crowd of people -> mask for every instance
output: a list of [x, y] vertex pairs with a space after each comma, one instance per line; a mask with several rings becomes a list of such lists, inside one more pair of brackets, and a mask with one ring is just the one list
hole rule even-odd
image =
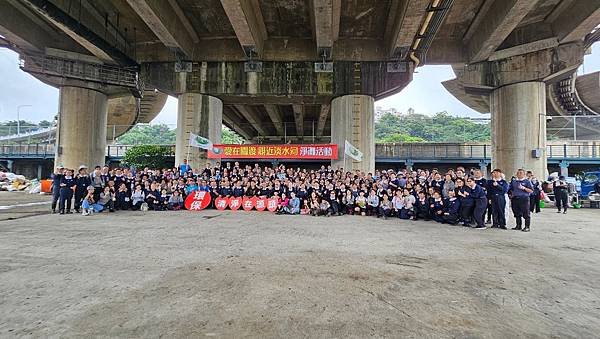
[[539, 204], [541, 185], [532, 173], [520, 169], [510, 179], [499, 169], [494, 169], [487, 180], [479, 168], [466, 171], [464, 167], [449, 170], [444, 173], [437, 170], [378, 170], [373, 173], [337, 170], [324, 166], [319, 169], [290, 168], [283, 165], [273, 167], [256, 164], [241, 166], [238, 162], [212, 165], [208, 163], [204, 169], [192, 169], [185, 160], [178, 168], [133, 170], [126, 168], [113, 168], [96, 166], [90, 174], [84, 164], [76, 170], [57, 167], [53, 175], [53, 190], [52, 213], [69, 214], [73, 210], [84, 215], [105, 211], [148, 210], [162, 211], [183, 209], [186, 196], [195, 191], [207, 191], [213, 199], [210, 208], [215, 208], [214, 202], [217, 197], [253, 197], [276, 198], [278, 202], [277, 213], [322, 216], [354, 215], [415, 220], [430, 220], [442, 223], [485, 229], [488, 223], [493, 228], [507, 229], [506, 213], [508, 198], [516, 221], [515, 230], [529, 231], [531, 226], [531, 213], [540, 211]]

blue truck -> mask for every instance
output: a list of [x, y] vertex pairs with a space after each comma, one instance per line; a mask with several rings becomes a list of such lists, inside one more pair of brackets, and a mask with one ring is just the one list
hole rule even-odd
[[584, 172], [580, 178], [581, 184], [581, 188], [580, 195], [582, 199], [588, 199], [589, 194], [594, 191], [594, 185], [599, 182], [600, 178], [600, 171], [592, 171], [588, 172]]

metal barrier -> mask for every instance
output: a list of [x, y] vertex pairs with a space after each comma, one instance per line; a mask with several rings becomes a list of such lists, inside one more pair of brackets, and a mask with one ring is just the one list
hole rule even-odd
[[484, 144], [469, 144], [447, 143], [400, 143], [396, 144], [376, 144], [375, 152], [376, 158], [397, 159], [467, 159], [473, 158], [478, 159], [487, 159], [491, 157], [491, 146]]
[[[491, 145], [485, 144], [434, 143], [399, 143], [397, 144], [376, 144], [376, 159], [380, 161], [393, 160], [398, 161], [411, 160], [415, 161], [424, 160], [453, 160], [457, 161], [470, 159], [477, 160], [491, 160]], [[556, 144], [548, 145], [546, 154], [548, 159], [555, 160], [594, 160], [600, 162], [600, 141], [574, 144]], [[0, 156], [6, 158], [54, 158], [55, 144], [37, 144], [0, 144]], [[128, 150], [137, 145], [108, 145], [106, 155], [110, 158], [118, 159], [123, 157]], [[172, 148], [172, 154], [175, 154], [175, 145], [163, 145]]]

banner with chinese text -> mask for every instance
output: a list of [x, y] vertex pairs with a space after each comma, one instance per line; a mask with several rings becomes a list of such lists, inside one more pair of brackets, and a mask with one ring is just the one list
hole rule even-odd
[[330, 160], [338, 158], [338, 146], [335, 144], [287, 144], [283, 145], [247, 144], [240, 145], [230, 144], [213, 144], [213, 150], [208, 150], [208, 158], [215, 159], [215, 158], [238, 159], [309, 159], [313, 160], [317, 159]]

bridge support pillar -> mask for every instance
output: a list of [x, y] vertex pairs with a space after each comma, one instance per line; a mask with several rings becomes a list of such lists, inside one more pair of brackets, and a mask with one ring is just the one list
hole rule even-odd
[[[366, 95], [346, 95], [333, 99], [331, 106], [331, 142], [338, 145], [338, 160], [332, 160], [332, 167], [336, 169], [344, 166], [344, 157], [346, 157], [345, 166], [344, 170], [360, 170], [366, 173], [374, 173], [375, 167], [374, 113], [374, 98]], [[363, 153], [362, 161], [356, 161], [349, 157], [344, 155], [346, 140]]]
[[65, 86], [60, 88], [58, 124], [56, 144], [55, 166], [59, 165], [76, 170], [79, 165], [84, 164], [92, 168], [97, 165], [105, 165], [106, 139], [107, 113], [107, 96], [99, 91], [76, 87]]
[[204, 168], [206, 161], [206, 151], [202, 149], [189, 146], [190, 134], [191, 133], [207, 138], [212, 142], [216, 144], [221, 142], [222, 117], [223, 105], [221, 100], [215, 97], [194, 93], [185, 93], [178, 96], [178, 105], [175, 164], [177, 166], [182, 163], [183, 159], [188, 159], [188, 162], [193, 169], [199, 169]]
[[7, 160], [7, 168], [9, 172], [14, 172], [14, 168], [13, 170], [14, 165], [14, 161], [12, 160]]
[[502, 169], [508, 177], [515, 174], [517, 169], [521, 168], [533, 171], [534, 175], [540, 178], [546, 177], [547, 170], [546, 147], [546, 87], [544, 83], [531, 81], [513, 84], [500, 87], [494, 90], [490, 97], [490, 103], [492, 124], [492, 159], [493, 167]]

